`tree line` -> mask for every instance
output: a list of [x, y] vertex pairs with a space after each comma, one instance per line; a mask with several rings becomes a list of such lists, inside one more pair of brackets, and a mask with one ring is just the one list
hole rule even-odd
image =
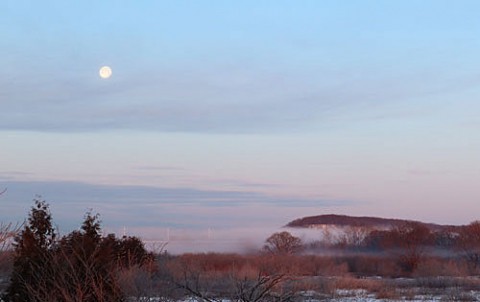
[[446, 260], [461, 262], [466, 266], [471, 274], [477, 274], [480, 267], [480, 221], [475, 221], [465, 225], [433, 230], [423, 223], [408, 221], [389, 229], [373, 229], [358, 227], [346, 227], [336, 235], [331, 235], [327, 230], [323, 240], [319, 240], [305, 244], [305, 249], [313, 253], [319, 253], [330, 250], [339, 251], [344, 255], [381, 255], [392, 258], [396, 263], [401, 271], [405, 273], [413, 273], [423, 261], [429, 258], [442, 258]]
[[166, 301], [174, 301], [193, 296], [202, 301], [220, 301], [225, 298], [234, 301], [298, 301], [298, 295], [312, 289], [327, 293], [329, 286], [324, 284], [339, 284], [331, 277], [345, 277], [382, 276], [387, 277], [458, 276], [477, 275], [480, 269], [480, 221], [449, 230], [432, 230], [420, 223], [408, 222], [390, 229], [380, 230], [356, 228], [345, 229], [342, 234], [332, 235], [324, 234], [324, 240], [306, 242], [286, 231], [274, 233], [265, 240], [265, 244], [258, 252], [244, 255], [219, 253], [170, 255], [165, 252], [153, 253], [146, 250], [144, 245], [138, 237], [117, 237], [113, 234], [103, 235], [98, 214], [87, 212], [79, 229], [61, 237], [55, 229], [48, 204], [40, 199], [36, 199], [25, 223], [16, 231], [9, 229], [5, 238], [14, 235], [12, 252], [4, 250], [1, 254], [11, 255], [12, 263], [8, 285], [3, 294], [2, 301], [147, 301], [152, 297]]
[[9, 284], [3, 296], [3, 300], [12, 302], [39, 301], [123, 301], [125, 298], [119, 277], [123, 271], [137, 267], [143, 270], [154, 270], [155, 256], [146, 250], [141, 240], [136, 237], [126, 237], [118, 238], [111, 234], [103, 237], [98, 214], [87, 213], [80, 229], [59, 238], [53, 224], [48, 204], [44, 200], [36, 199], [26, 223], [23, 228], [14, 239], [13, 266]]

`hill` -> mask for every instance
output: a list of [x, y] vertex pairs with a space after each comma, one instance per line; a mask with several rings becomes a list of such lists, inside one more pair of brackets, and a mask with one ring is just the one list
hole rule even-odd
[[456, 226], [435, 224], [409, 220], [372, 217], [361, 217], [342, 215], [328, 214], [326, 215], [310, 216], [297, 219], [290, 222], [285, 227], [300, 228], [309, 228], [323, 226], [352, 227], [382, 228], [391, 228], [403, 225], [408, 222], [415, 222], [423, 224], [433, 231], [437, 231], [454, 228]]

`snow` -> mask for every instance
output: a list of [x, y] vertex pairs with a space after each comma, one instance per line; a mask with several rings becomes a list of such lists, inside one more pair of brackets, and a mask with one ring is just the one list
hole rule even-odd
[[[335, 302], [379, 302], [398, 301], [421, 302], [431, 302], [454, 301], [480, 301], [480, 291], [471, 291], [462, 293], [470, 298], [467, 300], [453, 297], [437, 295], [430, 296], [428, 295], [418, 295], [411, 297], [400, 297], [393, 299], [377, 298], [374, 294], [362, 289], [350, 290], [342, 290], [336, 290], [333, 297], [323, 298], [314, 298], [320, 294], [314, 291], [308, 291], [300, 293], [304, 297], [303, 302], [322, 302], [326, 301]], [[193, 298], [187, 298], [176, 302], [201, 302], [201, 300]], [[231, 300], [225, 299], [221, 299], [217, 302], [232, 302]], [[149, 301], [161, 301], [161, 299], [152, 299]]]

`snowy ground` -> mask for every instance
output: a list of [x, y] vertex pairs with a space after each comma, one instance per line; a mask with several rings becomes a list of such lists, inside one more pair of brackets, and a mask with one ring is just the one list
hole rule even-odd
[[[299, 297], [297, 301], [310, 302], [323, 302], [327, 301], [334, 302], [379, 302], [398, 301], [421, 302], [431, 302], [470, 301], [480, 301], [480, 289], [477, 291], [459, 291], [456, 289], [446, 289], [443, 294], [429, 295], [424, 294], [400, 296], [388, 298], [384, 297], [379, 297], [374, 293], [370, 293], [365, 290], [338, 290], [331, 296], [323, 296], [315, 292], [306, 292], [302, 294], [302, 298]], [[200, 302], [202, 301], [194, 298], [189, 298], [182, 300], [176, 302]], [[149, 301], [153, 302], [159, 302], [164, 300], [154, 298]], [[224, 299], [222, 300], [218, 300], [218, 302], [230, 302], [232, 300]]]
[[[348, 302], [367, 302], [390, 301], [406, 301], [417, 302], [424, 301], [422, 302], [435, 301], [480, 301], [480, 292], [462, 292], [460, 293], [455, 290], [450, 291], [446, 290], [444, 294], [431, 295], [419, 294], [409, 294], [405, 296], [401, 296], [389, 298], [382, 298], [378, 297], [378, 294], [369, 293], [364, 290], [337, 290], [334, 297], [327, 299], [327, 301]], [[313, 302], [322, 301], [317, 299], [306, 299], [305, 301]]]

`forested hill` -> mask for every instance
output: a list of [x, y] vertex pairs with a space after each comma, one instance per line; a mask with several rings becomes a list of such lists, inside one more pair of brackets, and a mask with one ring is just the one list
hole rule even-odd
[[[359, 217], [343, 215], [327, 214], [329, 215], [322, 215], [305, 217], [291, 221], [285, 227], [304, 228], [313, 227], [323, 225], [328, 225], [344, 227], [350, 226], [353, 227], [388, 228], [404, 225], [405, 223], [414, 222], [410, 220], [393, 219], [374, 217]], [[424, 225], [433, 230], [440, 230], [455, 227], [448, 225], [443, 225], [414, 221]]]

